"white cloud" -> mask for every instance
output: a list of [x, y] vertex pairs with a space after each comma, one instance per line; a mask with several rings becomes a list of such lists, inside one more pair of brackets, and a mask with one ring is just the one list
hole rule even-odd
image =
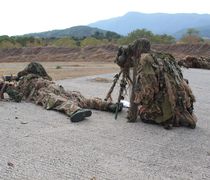
[[27, 33], [34, 32], [38, 32], [56, 29], [61, 29], [66, 28], [77, 25], [85, 25], [95, 21], [109, 18], [123, 15], [130, 11], [135, 11], [149, 13], [159, 12], [174, 13], [210, 13], [210, 6], [207, 5], [207, 0], [142, 0], [81, 0], [0, 0], [0, 23], [1, 21], [0, 35], [6, 34], [9, 35], [14, 35]]

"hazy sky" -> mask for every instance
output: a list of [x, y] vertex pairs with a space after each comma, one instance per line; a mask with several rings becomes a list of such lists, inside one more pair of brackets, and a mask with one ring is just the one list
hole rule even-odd
[[93, 22], [114, 17], [121, 16], [130, 11], [134, 11], [148, 13], [162, 12], [167, 13], [199, 13], [201, 14], [206, 13], [210, 14], [210, 8], [208, 0], [0, 0], [0, 35], [19, 35], [27, 33], [47, 31], [50, 30], [67, 28], [78, 25], [86, 25]]

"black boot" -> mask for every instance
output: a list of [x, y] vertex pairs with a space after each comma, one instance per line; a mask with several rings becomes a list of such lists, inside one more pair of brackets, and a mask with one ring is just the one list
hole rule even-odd
[[116, 104], [110, 103], [108, 106], [108, 111], [111, 112], [115, 113], [118, 105], [118, 112], [121, 112], [123, 108], [123, 104], [121, 103], [119, 103], [119, 107], [117, 102]]
[[163, 128], [167, 130], [171, 130], [173, 127], [173, 125], [171, 124], [165, 124], [164, 123]]
[[140, 120], [144, 123], [151, 124], [157, 124], [154, 120], [144, 119], [144, 118]]
[[88, 109], [79, 109], [79, 110], [73, 113], [70, 117], [71, 121], [73, 122], [77, 122], [81, 121], [85, 119], [85, 117], [88, 117], [92, 115], [92, 111]]

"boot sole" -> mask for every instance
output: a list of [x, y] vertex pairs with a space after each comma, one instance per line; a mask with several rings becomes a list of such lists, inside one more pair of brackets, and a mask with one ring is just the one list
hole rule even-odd
[[80, 112], [74, 113], [76, 114], [72, 116], [71, 119], [72, 122], [79, 122], [85, 119], [85, 117], [90, 117], [92, 114], [93, 113], [89, 110], [85, 110]]

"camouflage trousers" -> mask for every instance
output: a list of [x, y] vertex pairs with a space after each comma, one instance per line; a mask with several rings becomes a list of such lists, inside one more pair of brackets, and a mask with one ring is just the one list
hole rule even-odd
[[90, 109], [94, 109], [98, 110], [107, 111], [110, 104], [109, 102], [104, 101], [100, 98], [96, 98], [88, 99], [81, 95], [81, 93], [76, 91], [64, 91], [64, 89], [60, 86], [54, 85], [56, 84], [51, 84], [50, 86], [43, 88], [40, 89], [34, 93], [30, 100], [33, 100], [35, 103], [40, 105], [49, 110], [56, 110], [64, 113], [70, 116], [75, 112], [80, 109], [83, 108]]

